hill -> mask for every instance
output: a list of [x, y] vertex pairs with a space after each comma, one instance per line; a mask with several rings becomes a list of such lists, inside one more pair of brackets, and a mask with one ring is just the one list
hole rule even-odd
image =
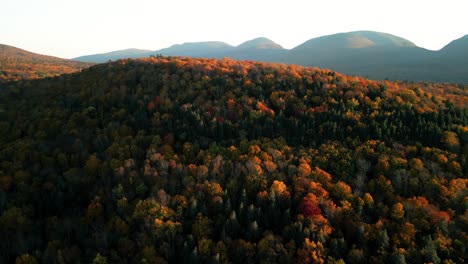
[[247, 61], [159, 57], [125, 60], [96, 65], [73, 74], [9, 84], [0, 97], [0, 239], [9, 243], [0, 243], [0, 263], [52, 263], [56, 260], [81, 263], [292, 263], [384, 263], [388, 261], [405, 263], [462, 263], [466, 257], [467, 234], [466, 221], [468, 126], [467, 86], [424, 83], [399, 83], [367, 80], [317, 68]]
[[[402, 38], [388, 34], [369, 31], [357, 31], [321, 37], [307, 41], [292, 50], [286, 62], [291, 63], [328, 68], [348, 74], [366, 76], [375, 79], [407, 80], [412, 81], [422, 81], [468, 83], [468, 67], [466, 63], [462, 63], [465, 59], [459, 56], [459, 52], [451, 53], [458, 55], [453, 55], [449, 52], [451, 44], [439, 51], [431, 51], [416, 46], [411, 42]], [[468, 43], [461, 42], [456, 45], [458, 50], [468, 50]]]
[[[387, 79], [397, 80], [445, 82], [460, 83], [468, 84], [468, 65], [466, 61], [466, 56], [457, 56], [461, 53], [468, 51], [468, 43], [462, 39], [450, 44], [445, 48], [439, 51], [431, 51], [418, 47], [413, 43], [400, 37], [385, 33], [370, 31], [356, 31], [325, 36], [312, 39], [290, 50], [284, 49], [279, 45], [266, 38], [259, 38], [248, 41], [236, 47], [223, 43], [221, 47], [217, 46], [213, 47], [204, 43], [188, 43], [174, 46], [151, 53], [165, 55], [216, 58], [228, 57], [234, 59], [284, 63], [329, 68], [346, 74], [362, 76], [380, 80]], [[103, 62], [110, 60], [108, 56], [99, 60]], [[150, 54], [141, 54], [141, 57], [146, 57]], [[130, 57], [123, 54], [121, 58]]]
[[[435, 81], [449, 81], [467, 84], [468, 82], [468, 35], [467, 35], [459, 39], [453, 41], [440, 50], [433, 52], [429, 52], [428, 56], [425, 56], [418, 61], [414, 61], [409, 64], [403, 65], [404, 64], [396, 65], [395, 68], [400, 67], [400, 71], [405, 71], [414, 75], [418, 75], [420, 79], [429, 79]], [[426, 76], [432, 76], [429, 78]]]
[[272, 62], [279, 61], [280, 58], [287, 54], [288, 50], [284, 49], [283, 47], [269, 39], [263, 37], [259, 37], [245, 42], [237, 46], [231, 51], [223, 55], [222, 57], [227, 57], [238, 60], [250, 60], [257, 61]]
[[448, 56], [459, 57], [466, 59], [468, 56], [468, 35], [464, 36], [451, 42], [442, 49], [441, 48], [440, 52]]
[[264, 53], [270, 50], [284, 50], [281, 46], [266, 38], [257, 38], [246, 42], [245, 42], [236, 47], [230, 45], [226, 43], [217, 41], [197, 42], [188, 42], [181, 44], [176, 44], [170, 47], [154, 51], [148, 51], [137, 54], [131, 54], [126, 50], [115, 51], [109, 53], [97, 54], [79, 57], [72, 59], [78, 61], [107, 62], [106, 61], [127, 58], [140, 58], [159, 55], [168, 56], [185, 56], [197, 58], [220, 58], [228, 56], [238, 59], [253, 59], [255, 56], [262, 60], [264, 55], [255, 53]]
[[267, 38], [261, 37], [259, 38], [253, 39], [245, 42], [241, 44], [236, 47], [238, 49], [282, 49], [284, 48], [280, 45]]
[[68, 60], [50, 56], [41, 55], [10, 46], [6, 45], [0, 44], [0, 82], [13, 81], [28, 79], [33, 79], [56, 76], [66, 73], [72, 73], [92, 65], [91, 63], [87, 63]]
[[309, 40], [293, 49], [294, 50], [317, 50], [340, 49], [351, 49], [376, 48], [378, 47], [385, 48], [417, 47], [415, 44], [407, 40], [390, 34], [370, 31], [353, 31], [355, 32], [341, 33], [319, 37]]
[[[419, 75], [420, 63], [431, 56], [431, 52], [416, 46], [409, 41], [389, 34], [369, 31], [359, 31], [355, 32], [343, 33], [316, 38], [308, 41], [291, 50], [290, 62], [302, 65], [308, 65], [327, 68], [353, 75], [367, 76], [376, 79], [408, 80], [417, 81], [423, 80], [427, 81], [431, 80], [435, 76], [429, 74], [425, 75]], [[441, 74], [445, 74], [445, 70], [441, 70]]]
[[208, 41], [206, 42], [189, 42], [181, 44], [177, 44], [165, 49], [158, 50], [153, 52], [152, 55], [160, 54], [166, 56], [178, 56], [201, 57], [217, 57], [229, 51], [234, 47], [226, 43], [217, 41]]
[[80, 61], [96, 63], [106, 62], [110, 60], [117, 60], [123, 58], [135, 58], [144, 57], [148, 55], [148, 54], [152, 52], [150, 50], [134, 49], [124, 49], [126, 50], [122, 50], [105, 53], [92, 55], [83, 56], [75, 58], [72, 60], [79, 61]]

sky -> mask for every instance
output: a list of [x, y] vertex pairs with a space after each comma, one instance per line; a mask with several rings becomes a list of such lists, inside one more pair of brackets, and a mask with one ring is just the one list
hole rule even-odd
[[292, 48], [312, 38], [336, 33], [360, 30], [370, 30], [388, 33], [405, 38], [421, 47], [433, 50], [438, 50], [453, 40], [468, 34], [468, 23], [466, 19], [468, 0], [319, 0], [286, 0], [171, 0], [165, 1], [145, 0], [0, 0], [0, 43], [10, 45], [37, 53], [66, 58], [130, 48], [156, 50], [180, 43], [218, 40], [233, 45], [258, 37], [266, 37], [287, 48]]

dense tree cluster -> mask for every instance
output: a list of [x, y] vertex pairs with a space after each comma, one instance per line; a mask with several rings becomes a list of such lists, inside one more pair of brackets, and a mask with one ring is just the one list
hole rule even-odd
[[136, 60], [125, 60], [94, 66], [79, 73], [48, 79], [14, 83], [0, 92], [0, 239], [9, 243], [0, 243], [0, 262], [7, 263], [242, 263], [461, 263], [467, 258], [468, 230], [467, 184], [468, 116], [466, 87], [436, 84], [412, 84], [371, 81], [322, 69], [252, 62], [162, 57]]

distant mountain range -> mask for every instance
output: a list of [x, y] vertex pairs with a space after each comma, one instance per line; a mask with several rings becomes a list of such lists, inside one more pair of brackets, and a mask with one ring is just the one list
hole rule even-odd
[[97, 63], [108, 62], [106, 61], [112, 60], [116, 60], [124, 58], [133, 58], [144, 57], [149, 56], [147, 55], [153, 52], [149, 50], [137, 49], [126, 49], [124, 50], [114, 51], [106, 53], [90, 55], [83, 56], [76, 58], [72, 60], [79, 61]]
[[56, 76], [66, 73], [72, 73], [91, 66], [94, 63], [76, 61], [38, 54], [7, 45], [0, 44], [0, 82], [14, 81], [28, 79], [33, 79]]
[[153, 55], [198, 57], [217, 58], [228, 57], [233, 59], [278, 62], [326, 68], [352, 75], [359, 75], [375, 79], [381, 79], [446, 82], [468, 83], [468, 35], [453, 41], [437, 52], [422, 48], [407, 40], [390, 34], [371, 31], [356, 31], [323, 36], [309, 40], [292, 49], [285, 49], [278, 44], [266, 38], [258, 38], [247, 41], [235, 47], [223, 42], [214, 41], [177, 44], [157, 51], [130, 49], [100, 54], [89, 55], [75, 58], [72, 60], [99, 63], [117, 59], [147, 57]]

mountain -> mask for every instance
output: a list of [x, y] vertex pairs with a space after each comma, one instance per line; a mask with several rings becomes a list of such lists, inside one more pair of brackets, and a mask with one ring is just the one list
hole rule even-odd
[[468, 89], [452, 84], [410, 83], [370, 80], [313, 67], [246, 61], [154, 56], [149, 58], [123, 60], [95, 65], [78, 73], [51, 78], [10, 83], [0, 91], [0, 241], [0, 263], [378, 263], [464, 263], [466, 259], [468, 178], [466, 157], [468, 142]]
[[[154, 51], [141, 50], [141, 52], [136, 53], [134, 49], [116, 51], [107, 53], [90, 55], [79, 57], [72, 59], [78, 61], [103, 62], [125, 58], [130, 58], [147, 57], [151, 55], [176, 56], [202, 57], [213, 58], [221, 58], [226, 56], [251, 58], [248, 56], [255, 56], [255, 51], [262, 50], [284, 50], [281, 46], [266, 38], [257, 38], [243, 43], [236, 47], [230, 45], [226, 43], [218, 41], [196, 42], [188, 42], [181, 44], [175, 44], [170, 47]], [[248, 54], [250, 55], [243, 56], [243, 54]]]
[[0, 44], [0, 82], [11, 81], [49, 77], [60, 75], [66, 73], [72, 73], [88, 67], [92, 65], [92, 63], [81, 62], [43, 55], [37, 54], [14, 47], [2, 44]]
[[[304, 65], [328, 68], [341, 72], [354, 75], [363, 75], [378, 79], [382, 79], [387, 78], [402, 66], [412, 62], [416, 62], [430, 54], [427, 50], [417, 47], [411, 42], [396, 36], [384, 33], [368, 31], [358, 31], [356, 32], [342, 33], [311, 39], [291, 50], [288, 62]], [[396, 75], [395, 78], [398, 80], [400, 75]]]
[[269, 39], [264, 37], [259, 37], [261, 38], [256, 38], [245, 42], [237, 46], [236, 49], [283, 49], [283, 47]]
[[111, 60], [117, 60], [123, 58], [135, 58], [144, 57], [151, 52], [150, 50], [134, 49], [124, 49], [126, 50], [122, 50], [105, 53], [90, 55], [78, 57], [72, 60], [99, 63], [105, 62]]
[[468, 35], [464, 36], [451, 42], [440, 50], [439, 52], [447, 56], [456, 57], [461, 57], [465, 58], [468, 57]]
[[177, 44], [172, 46], [168, 48], [162, 49], [152, 52], [153, 56], [154, 55], [158, 54], [166, 56], [177, 56], [200, 57], [219, 57], [233, 49], [233, 47], [227, 43], [216, 41], [209, 41], [205, 42], [189, 42], [181, 44]]
[[[370, 31], [355, 31], [330, 35], [311, 39], [290, 50], [283, 48], [278, 44], [266, 38], [258, 38], [247, 41], [235, 47], [222, 42], [211, 42], [187, 43], [176, 45], [147, 54], [140, 54], [141, 57], [158, 54], [176, 56], [182, 56], [216, 58], [227, 57], [240, 60], [250, 60], [270, 62], [278, 62], [326, 68], [352, 75], [366, 76], [375, 79], [448, 82], [468, 83], [468, 65], [467, 61], [468, 45], [466, 36], [449, 44], [438, 52], [420, 48], [410, 41], [400, 37], [385, 33]], [[99, 60], [103, 63], [111, 58], [104, 57]], [[131, 56], [122, 54], [122, 58]]]
[[237, 46], [233, 50], [227, 53], [222, 57], [227, 57], [239, 60], [249, 60], [269, 62], [273, 62], [280, 61], [282, 57], [286, 55], [288, 51], [278, 44], [267, 38], [261, 37], [244, 42]]
[[[424, 49], [407, 40], [390, 34], [368, 31], [359, 31], [336, 34], [312, 39], [292, 49], [285, 62], [331, 69], [348, 74], [364, 76], [375, 79], [382, 79], [420, 81], [451, 82], [468, 83], [468, 65], [463, 57], [458, 56], [464, 50], [468, 50], [468, 45], [462, 40], [453, 44], [453, 48], [449, 46], [439, 51], [433, 51]], [[451, 55], [454, 48], [460, 51], [456, 56]]]
[[376, 48], [391, 48], [412, 47], [416, 47], [415, 44], [407, 40], [390, 34], [370, 31], [354, 31], [356, 32], [341, 33], [319, 37], [309, 40], [293, 49], [294, 50], [320, 50], [353, 49]]
[[428, 79], [434, 81], [440, 81], [445, 82], [450, 81], [464, 84], [468, 84], [468, 35], [467, 35], [451, 42], [438, 51], [430, 52], [430, 55], [425, 57], [416, 63], [414, 63], [414, 66], [410, 65], [411, 69], [407, 66], [407, 71], [413, 73], [419, 73], [421, 79]]
[[441, 49], [441, 51], [446, 52], [455, 52], [455, 51], [467, 53], [466, 50], [466, 48], [468, 44], [468, 35], [466, 35], [462, 37], [451, 42]]

